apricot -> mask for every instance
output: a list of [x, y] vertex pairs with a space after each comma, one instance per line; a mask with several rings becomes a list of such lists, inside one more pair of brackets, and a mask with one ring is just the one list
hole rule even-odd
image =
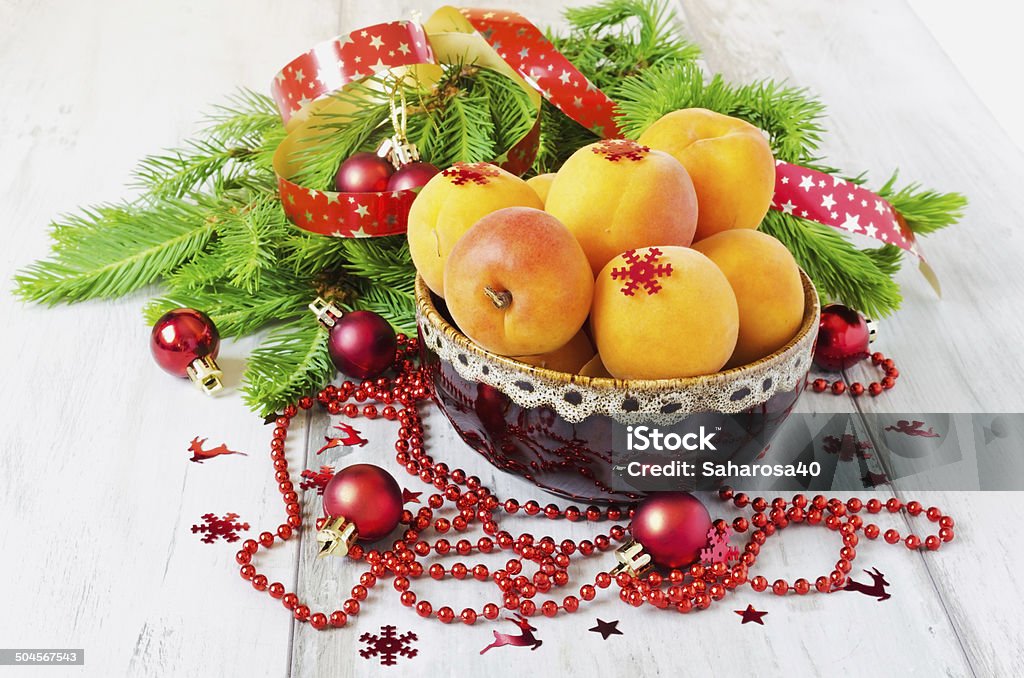
[[538, 209], [512, 207], [498, 210], [480, 219], [451, 249], [444, 271], [444, 297], [453, 320], [468, 337], [487, 350], [508, 356], [546, 354], [565, 345], [579, 332], [588, 315], [593, 296], [593, 275], [583, 250], [565, 226], [554, 217]]
[[612, 259], [602, 270], [596, 279], [591, 319], [593, 334], [602, 362], [610, 374], [619, 379], [667, 379], [709, 374], [719, 371], [732, 355], [738, 334], [739, 318], [736, 298], [726, 277], [709, 258], [691, 249], [680, 247], [653, 247], [625, 253]]
[[611, 259], [624, 251], [656, 244], [671, 246], [688, 246], [692, 240], [697, 221], [697, 199], [690, 177], [680, 164], [668, 154], [651, 150], [629, 140], [605, 140], [581, 148], [566, 160], [553, 181], [547, 196], [545, 209], [563, 222], [576, 237], [586, 253], [595, 274]]
[[801, 325], [804, 309], [804, 294], [799, 267], [789, 250], [778, 240], [764, 233], [745, 229], [720, 232], [691, 246], [713, 260], [729, 281], [737, 300], [739, 315], [739, 331], [735, 351], [726, 366], [733, 367], [750, 363], [768, 355], [783, 347], [795, 336]]
[[768, 140], [760, 129], [743, 120], [700, 108], [689, 108], [668, 113], [650, 126], [639, 138], [640, 143], [671, 154], [686, 168], [694, 184], [700, 208], [695, 239], [700, 240], [719, 232], [736, 228], [751, 229], [757, 228], [770, 206], [775, 186], [775, 162]]
[[548, 193], [551, 185], [556, 175], [555, 173], [540, 174], [526, 180], [527, 184], [535, 191], [543, 203], [546, 203]]
[[408, 240], [411, 257], [417, 270], [429, 288], [438, 295], [443, 295], [445, 263], [451, 250], [466, 231], [485, 215], [503, 208], [515, 206], [542, 208], [543, 204], [535, 192], [520, 178], [494, 165], [483, 163], [457, 163], [452, 167], [433, 177], [421, 190], [411, 207], [408, 218]]
[[596, 351], [585, 331], [581, 329], [568, 343], [550, 352], [537, 355], [515, 356], [516, 360], [531, 365], [555, 371], [570, 374], [579, 374], [581, 369], [596, 356]]

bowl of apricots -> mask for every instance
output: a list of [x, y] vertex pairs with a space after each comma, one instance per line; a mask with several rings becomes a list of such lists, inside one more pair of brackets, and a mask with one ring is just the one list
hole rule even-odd
[[[643, 459], [632, 437], [643, 430], [680, 432], [678, 439], [701, 441], [668, 453], [682, 459], [748, 463], [758, 458], [803, 391], [818, 328], [819, 300], [813, 285], [781, 242], [757, 229], [772, 201], [774, 160], [764, 134], [747, 122], [697, 108], [667, 114], [636, 140], [610, 139], [585, 146], [569, 157], [557, 173], [524, 180], [488, 163], [457, 164], [432, 178], [419, 193], [409, 213], [408, 244], [417, 269], [416, 298], [421, 357], [431, 374], [434, 399], [465, 442], [494, 464], [556, 494], [587, 502], [630, 501], [646, 491], [622, 473], [629, 459]], [[704, 489], [693, 478], [687, 489]]]

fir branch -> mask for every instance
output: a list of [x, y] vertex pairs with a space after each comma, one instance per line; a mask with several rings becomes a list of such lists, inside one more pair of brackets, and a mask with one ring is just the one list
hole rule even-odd
[[212, 110], [206, 116], [203, 134], [211, 138], [224, 141], [245, 139], [252, 137], [261, 137], [270, 131], [283, 128], [277, 107], [270, 97], [249, 89], [240, 89], [228, 98], [226, 103], [213, 106]]
[[903, 217], [911, 231], [919, 235], [929, 234], [958, 222], [962, 218], [968, 202], [966, 197], [959, 193], [943, 193], [922, 188], [920, 184], [913, 183], [897, 191], [895, 185], [899, 173], [895, 171], [883, 187], [877, 191], [878, 195], [889, 201], [897, 212]]
[[[898, 286], [884, 268], [893, 266], [892, 251], [873, 250], [871, 254], [858, 250], [835, 229], [815, 222], [799, 219], [771, 209], [759, 228], [781, 241], [793, 254], [795, 259], [811, 278], [823, 299], [840, 301], [872, 317], [884, 317], [899, 308], [901, 297]], [[881, 269], [876, 261], [881, 262]]]
[[382, 316], [398, 331], [414, 335], [416, 331], [415, 310], [415, 296], [412, 284], [397, 286], [378, 285], [364, 280], [357, 288], [358, 297], [352, 302], [354, 307], [375, 312]]
[[561, 51], [597, 86], [610, 92], [621, 80], [656, 66], [676, 66], [693, 61], [701, 55], [698, 47], [681, 37], [676, 28], [676, 17], [667, 4], [658, 0], [609, 0], [595, 5], [565, 10], [565, 17], [570, 25], [570, 34], [564, 37], [551, 36], [556, 47]]
[[88, 208], [55, 227], [55, 247], [51, 258], [33, 263], [15, 276], [16, 292], [23, 299], [51, 304], [122, 296], [158, 280], [203, 250], [215, 233], [217, 221], [206, 205], [166, 198], [158, 206], [114, 205]]
[[242, 164], [252, 155], [252, 149], [216, 140], [193, 139], [186, 142], [183, 147], [169, 150], [162, 154], [146, 156], [135, 168], [133, 185], [145, 190], [151, 199], [179, 198], [202, 189], [207, 182], [213, 180], [220, 184], [230, 184], [239, 174], [243, 173]]
[[197, 287], [171, 287], [165, 294], [151, 300], [144, 309], [144, 318], [151, 324], [164, 313], [175, 308], [186, 307], [203, 309], [211, 317], [223, 337], [240, 337], [256, 331], [270, 324], [303, 315], [308, 312], [307, 306], [317, 293], [310, 282], [295, 280], [271, 280], [267, 279], [258, 294], [252, 294], [241, 288], [215, 283]]
[[275, 267], [278, 259], [277, 244], [286, 237], [291, 227], [276, 195], [266, 195], [245, 206], [232, 209], [220, 227], [217, 248], [223, 259], [224, 276], [230, 284], [243, 288], [252, 293], [258, 291], [263, 273]]
[[264, 342], [250, 354], [242, 388], [245, 403], [264, 415], [277, 411], [301, 397], [315, 392], [329, 382], [335, 373], [327, 348], [328, 334], [318, 323], [312, 314], [307, 313], [273, 330]]

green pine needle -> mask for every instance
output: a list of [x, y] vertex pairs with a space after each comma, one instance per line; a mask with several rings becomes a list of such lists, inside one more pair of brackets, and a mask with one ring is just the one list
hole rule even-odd
[[877, 193], [890, 202], [898, 213], [903, 217], [911, 231], [919, 235], [929, 234], [958, 222], [962, 218], [967, 205], [967, 198], [959, 193], [943, 193], [922, 188], [920, 184], [913, 183], [897, 191], [895, 185], [899, 173], [895, 171], [888, 181]]
[[243, 398], [247, 405], [264, 415], [279, 411], [302, 396], [314, 393], [328, 383], [336, 372], [327, 349], [328, 335], [311, 313], [296, 319], [275, 329], [260, 346], [251, 352], [243, 384]]
[[155, 282], [203, 250], [215, 233], [217, 222], [202, 205], [168, 198], [157, 207], [143, 207], [131, 205], [105, 206], [84, 209], [80, 214], [69, 218], [55, 227], [55, 239], [58, 244], [51, 258], [34, 263], [15, 276], [16, 292], [22, 299], [52, 304], [122, 296]]

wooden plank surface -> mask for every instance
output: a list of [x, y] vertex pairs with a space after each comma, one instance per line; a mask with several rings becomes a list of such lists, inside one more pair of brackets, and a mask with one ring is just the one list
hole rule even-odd
[[[395, 669], [437, 675], [550, 673], [663, 674], [740, 671], [759, 675], [891, 675], [1021, 675], [1024, 661], [1017, 646], [1016, 609], [1024, 595], [1011, 566], [1024, 552], [1001, 516], [1013, 495], [935, 492], [926, 497], [958, 518], [959, 541], [939, 554], [920, 556], [880, 544], [863, 545], [858, 564], [879, 566], [892, 584], [893, 598], [883, 604], [859, 595], [778, 599], [747, 591], [706, 613], [685, 617], [623, 607], [611, 593], [576, 616], [534, 622], [544, 646], [536, 652], [504, 647], [479, 656], [494, 629], [513, 632], [511, 624], [444, 627], [401, 606], [387, 582], [375, 589], [357, 622], [344, 631], [323, 633], [291, 623], [287, 613], [238, 579], [233, 546], [203, 544], [188, 530], [205, 513], [239, 512], [254, 531], [278, 524], [282, 510], [265, 455], [269, 431], [242, 407], [237, 392], [212, 402], [158, 371], [145, 351], [148, 332], [138, 314], [144, 296], [50, 311], [25, 306], [2, 293], [0, 315], [14, 331], [0, 333], [0, 355], [9, 356], [0, 408], [9, 414], [0, 438], [1, 591], [0, 644], [7, 646], [74, 646], [87, 648], [86, 676], [374, 675]], [[829, 160], [854, 172], [872, 167], [880, 178], [895, 165], [930, 186], [968, 192], [973, 204], [964, 225], [926, 240], [926, 251], [944, 283], [946, 298], [939, 302], [912, 269], [903, 273], [906, 309], [881, 324], [880, 348], [896, 357], [905, 376], [882, 400], [858, 402], [868, 411], [1019, 411], [1024, 398], [1006, 376], [1006, 357], [1018, 355], [1023, 329], [1008, 310], [1020, 306], [1024, 282], [1015, 265], [1021, 254], [1020, 158], [903, 3], [726, 2], [722, 0], [681, 0], [685, 31], [704, 47], [708, 66], [738, 80], [785, 76], [820, 93], [830, 108]], [[0, 279], [46, 251], [43, 223], [79, 204], [120, 198], [133, 161], [190, 133], [198, 112], [238, 84], [263, 89], [277, 67], [312, 44], [341, 30], [432, 11], [431, 2], [211, 3], [32, 3], [22, 0], [0, 4], [0, 146], [6, 153], [0, 176]], [[360, 572], [348, 561], [313, 561], [309, 534], [261, 559], [261, 570], [319, 604], [341, 603]], [[288, 452], [293, 469], [371, 460], [392, 468], [393, 425], [382, 420], [358, 425], [372, 445], [344, 454], [315, 456], [329, 419], [319, 415], [296, 420]], [[771, 541], [757, 567], [766, 576], [809, 576], [831, 569], [837, 547], [831, 535], [807, 528]], [[428, 437], [438, 456], [479, 476], [502, 497], [530, 498], [538, 494], [517, 479], [498, 473], [459, 441], [437, 413], [427, 417]], [[417, 632], [419, 655], [402, 669], [361, 659], [359, 635], [385, 624]], [[418, 582], [420, 597], [458, 609], [494, 598], [493, 584]], [[250, 454], [189, 465], [186, 447], [194, 434]], [[506, 520], [507, 528], [580, 539], [594, 534], [587, 526]], [[236, 385], [252, 340], [227, 344], [222, 361], [230, 385]], [[514, 5], [540, 24], [555, 24], [564, 5], [531, 0]], [[852, 400], [807, 396], [799, 407], [806, 411], [851, 411]], [[731, 611], [749, 603], [769, 612], [765, 627], [738, 624]], [[604, 640], [589, 630], [596, 617], [619, 620], [623, 635]], [[577, 586], [608, 562], [595, 556], [573, 575]], [[313, 492], [304, 497], [307, 514], [319, 510]], [[402, 485], [419, 492], [421, 483], [401, 475]]]

